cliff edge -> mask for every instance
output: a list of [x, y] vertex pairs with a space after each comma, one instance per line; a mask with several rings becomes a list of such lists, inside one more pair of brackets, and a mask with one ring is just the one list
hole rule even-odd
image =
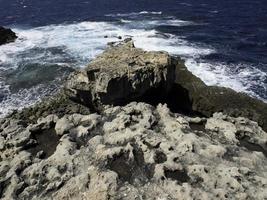
[[99, 200], [174, 199], [267, 199], [267, 159], [266, 104], [240, 93], [224, 88], [206, 86], [201, 80], [191, 74], [185, 67], [182, 60], [170, 56], [164, 52], [147, 52], [134, 47], [133, 41], [127, 41], [109, 47], [85, 68], [70, 75], [61, 92], [51, 99], [46, 99], [30, 108], [15, 112], [0, 121], [0, 199], [78, 199]]

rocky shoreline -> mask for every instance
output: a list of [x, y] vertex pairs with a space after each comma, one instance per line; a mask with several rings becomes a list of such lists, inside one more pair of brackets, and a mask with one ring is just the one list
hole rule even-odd
[[121, 43], [113, 44], [84, 69], [73, 73], [67, 79], [63, 89], [54, 97], [43, 101], [32, 107], [13, 113], [0, 121], [0, 198], [7, 199], [154, 199], [267, 199], [267, 133], [267, 105], [263, 102], [226, 88], [206, 86], [201, 80], [188, 71], [181, 59], [172, 57], [165, 52], [147, 52], [135, 47], [131, 39]]
[[0, 27], [0, 45], [7, 44], [7, 43], [14, 42], [17, 38], [16, 34], [10, 29], [5, 28], [1, 26]]

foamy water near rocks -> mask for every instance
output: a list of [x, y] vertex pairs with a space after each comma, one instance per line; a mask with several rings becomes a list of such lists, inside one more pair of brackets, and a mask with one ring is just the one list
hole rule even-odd
[[91, 107], [93, 106], [100, 109], [101, 105], [106, 104], [110, 104], [114, 105], [119, 104], [124, 104], [141, 97], [152, 89], [161, 87], [162, 91], [166, 93], [171, 89], [175, 78], [175, 63], [172, 63], [171, 57], [165, 52], [147, 52], [134, 47], [133, 41], [130, 40], [122, 45], [120, 44], [116, 46], [108, 48], [105, 52], [92, 61], [85, 69], [71, 75], [66, 83], [66, 90], [69, 96], [74, 100]]
[[262, 102], [225, 88], [208, 87], [200, 80], [187, 71], [182, 61], [178, 58], [174, 58], [163, 52], [147, 52], [135, 48], [131, 40], [127, 42], [110, 47], [101, 55], [91, 62], [87, 68], [73, 73], [68, 79], [63, 90], [53, 98], [26, 109], [20, 112], [16, 112], [0, 121], [0, 199], [86, 199], [90, 200], [145, 199], [165, 200], [172, 199], [267, 199], [267, 163], [266, 105]]

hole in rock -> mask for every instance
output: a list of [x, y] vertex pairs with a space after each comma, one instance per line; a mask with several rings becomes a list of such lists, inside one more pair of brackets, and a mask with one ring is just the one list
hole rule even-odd
[[27, 150], [31, 153], [32, 153], [33, 156], [36, 156], [38, 152], [43, 151], [43, 155], [40, 157], [46, 159], [54, 153], [59, 142], [60, 137], [56, 134], [56, 132], [54, 128], [50, 128], [52, 129], [41, 130], [41, 131], [32, 132], [32, 139], [36, 140], [38, 142]]
[[189, 125], [192, 130], [205, 132], [206, 131], [205, 127], [206, 123], [204, 122], [198, 123], [194, 123], [190, 122]]
[[150, 149], [156, 148], [156, 149], [160, 147], [161, 142], [159, 142], [155, 145], [153, 145], [148, 142], [144, 140], [143, 143], [145, 145]]
[[157, 88], [153, 88], [146, 92], [143, 96], [136, 99], [134, 100], [138, 102], [143, 102], [156, 106], [160, 103], [163, 104], [167, 104], [169, 109], [174, 113], [178, 113], [183, 114], [189, 116], [203, 116], [201, 113], [197, 112], [192, 109], [192, 103], [190, 99], [188, 91], [179, 85], [177, 84], [173, 84], [172, 88], [167, 93], [166, 90], [163, 86], [165, 84], [161, 84], [162, 86]]
[[196, 176], [192, 178], [194, 179], [191, 181], [191, 184], [196, 187], [200, 187], [202, 185], [200, 184], [204, 182], [204, 179], [202, 177]]
[[116, 172], [118, 175], [120, 180], [124, 182], [127, 182], [131, 184], [143, 184], [153, 177], [154, 171], [154, 166], [145, 163], [144, 160], [143, 152], [140, 150], [135, 148], [133, 152], [134, 156], [134, 159], [129, 159], [129, 152], [125, 152], [121, 153], [118, 155], [113, 156], [113, 158], [108, 159], [107, 168], [111, 170]]
[[222, 157], [224, 159], [231, 161], [233, 161], [233, 157], [237, 157], [238, 155], [239, 148], [234, 146], [230, 146], [232, 147], [228, 147], [227, 146], [226, 151]]
[[156, 150], [154, 158], [155, 162], [155, 163], [160, 164], [158, 163], [162, 163], [166, 161], [167, 161], [167, 157], [163, 152], [157, 151]]
[[[167, 90], [166, 87], [166, 83], [163, 82], [159, 84], [159, 86], [155, 88], [155, 87], [148, 90], [141, 96], [132, 92], [126, 92], [126, 88], [131, 88], [130, 84], [126, 80], [122, 81], [123, 80], [119, 80], [113, 82], [108, 90], [114, 92], [111, 94], [102, 94], [100, 98], [103, 104], [108, 104], [116, 106], [123, 106], [129, 103], [134, 101], [139, 102], [144, 102], [154, 106], [156, 106], [160, 103], [163, 104], [167, 104], [169, 109], [174, 113], [178, 113], [183, 114], [189, 116], [205, 116], [198, 112], [194, 111], [192, 107], [192, 103], [190, 99], [188, 90], [184, 88], [178, 84], [173, 84], [171, 88]], [[89, 107], [93, 105], [94, 109], [99, 111], [99, 108], [95, 107], [93, 102], [91, 101], [92, 97], [87, 93], [82, 93], [82, 91], [79, 91], [79, 96], [80, 102], [84, 104]], [[118, 88], [122, 88], [125, 88], [119, 91], [118, 92]], [[121, 94], [125, 93], [125, 95]], [[84, 103], [87, 102], [87, 104]]]
[[190, 178], [187, 173], [186, 170], [174, 170], [164, 169], [164, 173], [165, 177], [176, 181], [179, 183], [184, 183], [189, 181], [190, 179]]
[[5, 180], [0, 180], [0, 198], [5, 197], [3, 196], [7, 188], [11, 181], [10, 182], [10, 178], [9, 178]]
[[247, 136], [246, 136], [242, 138], [239, 138], [239, 146], [244, 147], [248, 150], [250, 151], [254, 151], [261, 152], [265, 155], [266, 158], [267, 156], [267, 151], [261, 146], [257, 144], [253, 143], [249, 141], [249, 137]]

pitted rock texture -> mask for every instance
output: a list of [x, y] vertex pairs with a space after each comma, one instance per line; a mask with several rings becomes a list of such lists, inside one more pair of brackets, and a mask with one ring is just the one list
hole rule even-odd
[[184, 61], [177, 59], [175, 84], [179, 86], [175, 93], [180, 93], [180, 97], [176, 101], [177, 104], [184, 107], [188, 110], [193, 110], [198, 112], [206, 116], [210, 117], [216, 112], [223, 112], [228, 115], [235, 117], [245, 117], [257, 122], [266, 132], [267, 130], [267, 106], [266, 102], [251, 97], [246, 94], [237, 92], [229, 88], [220, 87], [216, 86], [208, 86], [199, 78], [195, 76], [188, 70], [184, 64]]
[[[159, 103], [167, 103], [172, 112], [190, 115], [197, 115], [210, 117], [216, 112], [221, 112], [234, 117], [244, 117], [257, 122], [267, 132], [267, 104], [242, 93], [238, 93], [230, 89], [221, 87], [208, 86], [202, 81], [187, 70], [183, 60], [169, 55], [165, 52], [148, 52], [134, 47], [133, 40], [128, 40], [111, 46], [94, 60], [83, 70], [76, 71], [69, 76], [62, 90], [56, 95], [50, 99], [46, 99], [34, 106], [11, 114], [10, 118], [22, 120], [26, 123], [35, 123], [38, 118], [47, 116], [50, 114], [56, 114], [61, 117], [66, 114], [72, 114], [76, 113], [85, 114], [96, 112], [101, 113], [105, 105], [123, 106], [133, 101], [144, 102], [155, 106]], [[26, 79], [22, 77], [24, 83]]]
[[92, 61], [84, 70], [78, 71], [70, 76], [66, 84], [66, 91], [71, 99], [88, 106], [97, 108], [102, 107], [103, 104], [120, 105], [124, 104], [142, 96], [147, 92], [155, 88], [161, 88], [162, 93], [168, 92], [172, 86], [175, 78], [175, 64], [169, 55], [165, 52], [147, 52], [137, 48], [135, 48], [133, 43], [131, 40], [127, 42], [118, 44], [109, 48], [102, 54]]
[[96, 114], [85, 115], [77, 114], [71, 114], [60, 117], [52, 115], [39, 119], [37, 123], [25, 127], [20, 121], [7, 119], [2, 121], [1, 125], [0, 146], [0, 199], [84, 199], [93, 200], [123, 199], [127, 200], [146, 199], [164, 200], [175, 199], [257, 199], [261, 200], [267, 198], [267, 169], [266, 150], [267, 134], [256, 123], [245, 118], [234, 118], [217, 112], [211, 118], [188, 117], [170, 112], [166, 105], [159, 104], [156, 108], [148, 104], [133, 102], [123, 107], [104, 106], [102, 115]]

